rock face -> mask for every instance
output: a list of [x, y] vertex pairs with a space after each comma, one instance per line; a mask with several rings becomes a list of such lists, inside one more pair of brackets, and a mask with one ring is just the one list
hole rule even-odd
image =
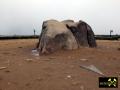
[[37, 48], [39, 49], [40, 53], [44, 54], [45, 53], [50, 53], [62, 48], [67, 49], [77, 49], [78, 47], [76, 40], [71, 31], [67, 28], [65, 24], [55, 20], [50, 20], [43, 22], [42, 31], [40, 36], [39, 41]]
[[70, 28], [68, 29], [72, 32], [75, 37], [79, 47], [83, 46], [96, 47], [97, 46], [96, 41], [94, 37], [94, 32], [93, 32], [91, 27], [85, 22], [84, 21], [74, 22], [68, 20], [67, 22], [67, 20], [62, 22], [65, 24], [66, 24], [67, 28]]
[[42, 27], [42, 31], [39, 38], [39, 43], [38, 41], [37, 47], [41, 55], [42, 54], [47, 54], [55, 51], [61, 49], [70, 49], [68, 50], [76, 49], [82, 46], [92, 47], [96, 47], [97, 46], [96, 43], [94, 36], [94, 34], [90, 26], [86, 23], [82, 21], [76, 22], [75, 22], [72, 20], [67, 20], [60, 22], [56, 20], [46, 20], [48, 21], [44, 21]]

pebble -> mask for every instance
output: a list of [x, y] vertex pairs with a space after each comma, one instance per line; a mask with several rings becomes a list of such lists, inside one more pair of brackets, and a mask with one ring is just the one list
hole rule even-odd
[[12, 83], [8, 82], [8, 86], [9, 85]]
[[71, 78], [71, 75], [68, 75], [67, 78]]
[[8, 73], [11, 71], [9, 70], [4, 71], [7, 73]]
[[80, 90], [85, 90], [83, 85], [81, 85], [80, 88]]
[[20, 48], [24, 48], [22, 47], [17, 47]]
[[34, 56], [39, 56], [39, 53], [35, 53], [37, 54], [34, 54]]
[[79, 82], [73, 82], [72, 85], [75, 86], [79, 85]]
[[34, 61], [31, 59], [26, 59], [26, 61], [30, 62]]
[[0, 67], [0, 70], [6, 69], [8, 67]]
[[32, 51], [32, 55], [37, 56], [39, 56], [39, 52], [35, 49], [33, 50]]
[[33, 48], [32, 53], [37, 53], [38, 52], [35, 48], [34, 50]]
[[88, 59], [79, 59], [82, 61], [88, 61]]

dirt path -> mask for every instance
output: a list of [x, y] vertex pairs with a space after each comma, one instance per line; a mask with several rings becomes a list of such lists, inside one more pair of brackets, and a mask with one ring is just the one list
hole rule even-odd
[[0, 90], [120, 90], [120, 82], [119, 84], [119, 88], [117, 89], [104, 89], [106, 88], [100, 89], [98, 86], [98, 79], [101, 75], [95, 73], [84, 69], [79, 67], [81, 66], [79, 65], [93, 65], [97, 67], [100, 70], [107, 76], [115, 76], [119, 77], [119, 83], [120, 81], [120, 51], [116, 48], [120, 48], [120, 41], [97, 41], [98, 45], [98, 48], [81, 48], [77, 50], [70, 51], [66, 51], [62, 50], [47, 56], [36, 56], [32, 55], [31, 51], [35, 46], [35, 42], [36, 44], [38, 40], [30, 39], [27, 40], [10, 40], [0, 41], [0, 67], [5, 67], [4, 69], [0, 70]]

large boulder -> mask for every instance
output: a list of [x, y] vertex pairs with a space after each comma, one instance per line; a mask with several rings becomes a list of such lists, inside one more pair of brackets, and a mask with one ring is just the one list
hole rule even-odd
[[88, 24], [83, 21], [75, 22], [72, 20], [67, 20], [60, 22], [56, 20], [46, 20], [48, 21], [44, 21], [42, 27], [42, 31], [40, 35], [39, 40], [37, 47], [40, 53], [41, 54], [45, 54], [53, 52], [60, 49], [70, 49], [68, 50], [76, 49], [80, 47], [95, 47], [97, 46], [96, 43], [94, 36], [94, 34], [91, 28]]
[[77, 49], [78, 47], [78, 45], [74, 36], [70, 30], [66, 27], [66, 25], [56, 20], [46, 20], [48, 21], [44, 21], [42, 27], [42, 31], [40, 36], [39, 41], [37, 48], [38, 48], [40, 53], [42, 54], [46, 53], [45, 54], [53, 52], [59, 49]]

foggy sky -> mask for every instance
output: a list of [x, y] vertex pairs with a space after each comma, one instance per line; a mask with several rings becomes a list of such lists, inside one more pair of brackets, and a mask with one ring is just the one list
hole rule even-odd
[[82, 20], [86, 22], [92, 27], [95, 34], [109, 34], [109, 31], [112, 29], [114, 31], [113, 34], [120, 34], [120, 13], [119, 8], [120, 10], [120, 4], [119, 6], [120, 1], [118, 0], [0, 0], [0, 35], [32, 35], [33, 33], [33, 29], [35, 29], [37, 34], [40, 34], [42, 23], [44, 20], [51, 19], [63, 20], [68, 19], [72, 19], [76, 21]]

